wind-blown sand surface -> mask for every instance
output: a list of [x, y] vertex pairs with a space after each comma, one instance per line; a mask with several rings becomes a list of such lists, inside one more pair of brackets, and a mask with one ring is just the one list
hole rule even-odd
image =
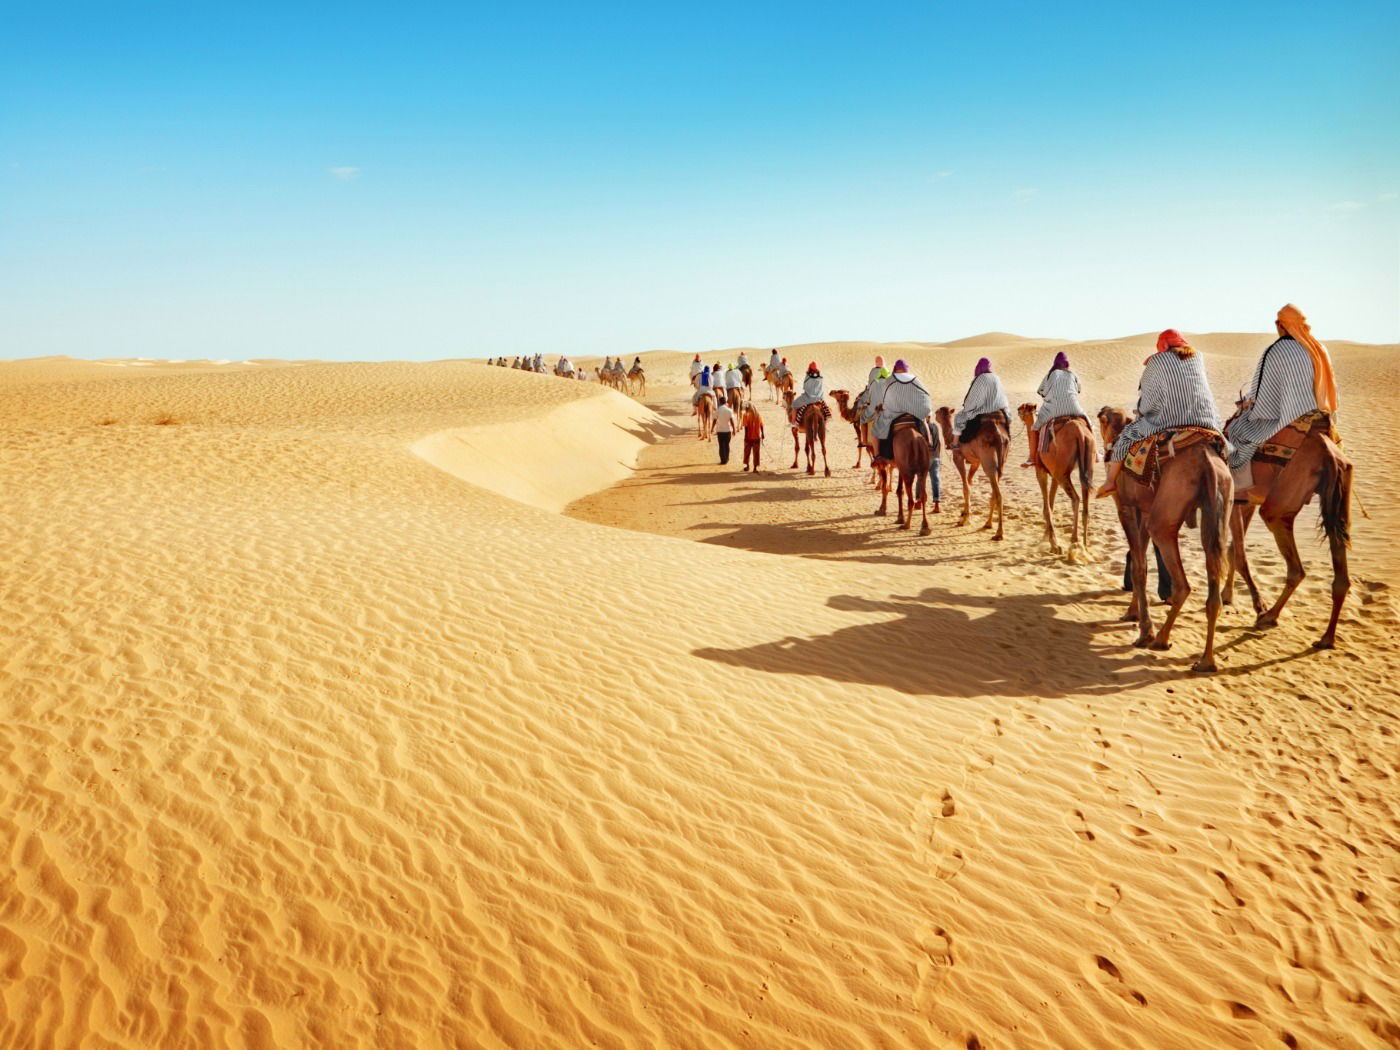
[[[1325, 621], [1329, 569], [1308, 509], [1298, 525], [1310, 575], [1275, 632], [1253, 632], [1245, 606], [1225, 611], [1219, 675], [1191, 676], [1202, 628], [1201, 590], [1191, 597], [1169, 654], [1134, 650], [1116, 584], [1123, 544], [1107, 504], [1095, 506], [1095, 562], [1073, 566], [1044, 552], [1030, 473], [1013, 467], [1006, 544], [939, 515], [929, 538], [894, 532], [856, 470], [850, 428], [832, 420], [832, 478], [798, 476], [770, 406], [767, 474], [722, 470], [689, 428], [685, 354], [648, 353], [649, 407], [600, 388], [475, 364], [82, 363], [60, 359], [0, 364], [0, 698], [0, 843], [0, 1042], [7, 1046], [657, 1047], [1379, 1047], [1400, 1043], [1400, 832], [1396, 622], [1394, 348], [1334, 344], [1349, 449], [1371, 521], [1355, 516], [1354, 583], [1335, 653], [1309, 649]], [[977, 356], [991, 355], [1015, 402], [1030, 398], [1058, 343], [997, 335], [951, 344], [825, 344], [786, 351], [797, 367], [816, 356], [833, 387], [859, 388], [873, 353], [908, 356], [942, 403], [958, 404]], [[1131, 403], [1149, 336], [1067, 347], [1090, 406]], [[1247, 378], [1266, 336], [1200, 336], [1222, 406]], [[1277, 592], [1282, 562], [1257, 525], [1250, 546], [1266, 595]], [[945, 457], [945, 512], [959, 501]]]

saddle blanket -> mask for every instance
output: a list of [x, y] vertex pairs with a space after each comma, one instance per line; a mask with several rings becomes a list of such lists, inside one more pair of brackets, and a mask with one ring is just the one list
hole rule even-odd
[[957, 439], [959, 444], [969, 444], [977, 437], [985, 421], [994, 423], [998, 421], [1009, 430], [1009, 418], [1005, 410], [998, 409], [994, 412], [979, 415], [970, 419]]
[[815, 410], [819, 412], [823, 419], [829, 419], [831, 415], [830, 407], [823, 401], [804, 405], [797, 409], [795, 413], [795, 424], [799, 426], [804, 425], [805, 418], [808, 411]]
[[1055, 417], [1047, 422], [1041, 429], [1040, 444], [1042, 448], [1048, 448], [1053, 442], [1060, 428], [1071, 421], [1080, 420], [1084, 421], [1086, 425], [1090, 425], [1090, 429], [1092, 434], [1092, 426], [1086, 416], [1080, 415], [1067, 415]]
[[1310, 434], [1316, 432], [1321, 432], [1340, 445], [1340, 438], [1328, 413], [1319, 409], [1303, 414], [1257, 448], [1253, 460], [1283, 466], [1288, 463]]
[[1223, 459], [1227, 443], [1221, 433], [1211, 428], [1192, 426], [1171, 429], [1149, 436], [1131, 444], [1123, 462], [1123, 469], [1151, 488], [1155, 488], [1160, 479], [1162, 463], [1187, 449], [1203, 442], [1209, 442], [1213, 451]]

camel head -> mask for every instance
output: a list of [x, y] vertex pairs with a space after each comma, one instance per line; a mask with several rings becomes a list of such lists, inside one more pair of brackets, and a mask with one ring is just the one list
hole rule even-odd
[[1106, 447], [1112, 445], [1116, 440], [1118, 436], [1130, 421], [1131, 417], [1126, 410], [1109, 406], [1103, 406], [1097, 414], [1102, 438]]
[[1028, 428], [1033, 427], [1034, 418], [1036, 413], [1037, 407], [1034, 403], [1023, 403], [1018, 407], [1017, 412], [1020, 419]]
[[839, 389], [831, 391], [830, 396], [839, 404], [843, 411], [847, 408], [848, 401], [850, 396], [848, 391], [843, 389]]

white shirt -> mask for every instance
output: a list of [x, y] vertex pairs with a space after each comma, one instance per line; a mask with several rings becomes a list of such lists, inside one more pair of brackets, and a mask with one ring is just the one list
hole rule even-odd
[[738, 424], [732, 411], [727, 404], [722, 404], [718, 410], [715, 427], [717, 432], [732, 433], [738, 429]]

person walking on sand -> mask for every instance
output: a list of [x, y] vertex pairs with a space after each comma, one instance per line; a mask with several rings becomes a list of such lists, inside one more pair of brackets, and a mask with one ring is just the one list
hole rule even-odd
[[1241, 412], [1230, 425], [1228, 437], [1232, 447], [1228, 462], [1235, 479], [1235, 499], [1259, 503], [1278, 468], [1274, 463], [1253, 463], [1258, 449], [1290, 424], [1316, 414], [1335, 416], [1338, 400], [1330, 353], [1313, 335], [1305, 317], [1297, 307], [1289, 303], [1279, 310], [1275, 323], [1279, 338], [1265, 349], [1244, 394]]
[[756, 474], [760, 465], [761, 446], [764, 436], [764, 427], [760, 414], [751, 400], [745, 408], [742, 419], [742, 425], [745, 437], [743, 456], [745, 472], [750, 471], [750, 459], [752, 462], [752, 469]]
[[1133, 442], [1176, 427], [1194, 426], [1220, 431], [1221, 424], [1206, 374], [1202, 355], [1195, 350], [1177, 330], [1167, 329], [1159, 335], [1156, 352], [1146, 359], [1140, 384], [1136, 416], [1120, 433], [1109, 454], [1106, 481], [1096, 494], [1100, 498], [1114, 494], [1124, 458]]
[[1043, 399], [1034, 420], [1028, 457], [1022, 467], [1035, 467], [1039, 452], [1039, 435], [1044, 425], [1059, 417], [1087, 417], [1078, 399], [1082, 389], [1079, 379], [1071, 369], [1067, 355], [1062, 350], [1056, 355], [1051, 369], [1036, 392]]
[[729, 459], [730, 445], [733, 434], [738, 428], [738, 421], [734, 413], [727, 403], [720, 402], [716, 416], [715, 433], [718, 441], [719, 461], [721, 465], [727, 465]]

